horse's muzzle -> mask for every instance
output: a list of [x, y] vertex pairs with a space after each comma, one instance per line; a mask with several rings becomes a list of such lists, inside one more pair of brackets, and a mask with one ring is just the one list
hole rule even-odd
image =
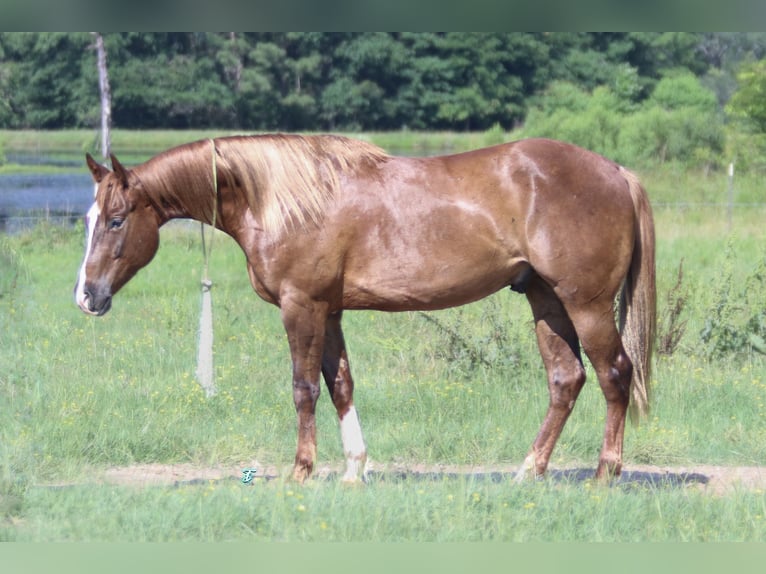
[[101, 316], [108, 312], [111, 308], [112, 296], [108, 293], [99, 293], [86, 284], [82, 290], [75, 288], [75, 298], [76, 302], [82, 311], [90, 315]]

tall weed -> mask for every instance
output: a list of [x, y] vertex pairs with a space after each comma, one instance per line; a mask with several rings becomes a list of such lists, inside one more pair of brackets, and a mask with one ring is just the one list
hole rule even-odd
[[700, 337], [710, 356], [719, 357], [727, 355], [745, 353], [750, 354], [755, 353], [766, 354], [766, 308], [762, 305], [766, 297], [766, 256], [761, 260], [738, 287], [733, 276], [732, 261], [735, 257], [731, 243], [727, 247], [725, 260], [712, 307], [708, 311]]
[[437, 357], [449, 363], [450, 369], [464, 377], [471, 377], [477, 368], [482, 367], [495, 370], [525, 367], [529, 365], [530, 358], [524, 347], [522, 340], [533, 338], [531, 330], [523, 335], [515, 327], [508, 312], [504, 309], [499, 296], [495, 296], [473, 305], [454, 309], [444, 313], [419, 313], [419, 317], [432, 327]]
[[688, 289], [683, 284], [683, 260], [679, 265], [676, 282], [666, 295], [666, 305], [660, 314], [656, 338], [656, 346], [658, 354], [669, 356], [674, 353], [685, 333], [688, 320], [685, 316], [686, 306], [688, 299]]
[[29, 275], [19, 250], [12, 246], [7, 236], [0, 235], [0, 269], [2, 269], [2, 273], [0, 273], [0, 301], [11, 298], [16, 290], [20, 279], [24, 279]]

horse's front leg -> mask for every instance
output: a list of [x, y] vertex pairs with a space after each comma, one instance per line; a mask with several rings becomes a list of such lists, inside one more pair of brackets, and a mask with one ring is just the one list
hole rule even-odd
[[346, 465], [346, 470], [343, 478], [344, 482], [355, 483], [365, 476], [366, 469], [367, 453], [357, 412], [353, 402], [353, 392], [354, 384], [352, 379], [343, 335], [341, 327], [341, 312], [330, 315], [327, 321], [324, 354], [322, 364], [322, 372], [338, 415]]
[[287, 334], [293, 366], [293, 397], [297, 415], [298, 431], [297, 448], [292, 478], [301, 483], [312, 474], [317, 452], [315, 413], [316, 403], [320, 393], [320, 376], [327, 316], [327, 304], [299, 294], [294, 294], [289, 297], [283, 298], [281, 306], [283, 324]]

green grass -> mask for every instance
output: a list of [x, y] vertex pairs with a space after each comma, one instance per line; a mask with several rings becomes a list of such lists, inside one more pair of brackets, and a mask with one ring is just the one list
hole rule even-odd
[[[69, 540], [130, 541], [210, 540], [413, 541], [727, 541], [764, 541], [764, 492], [742, 490], [715, 497], [694, 488], [598, 487], [588, 482], [549, 480], [519, 486], [464, 478], [430, 481], [375, 481], [363, 488], [345, 488], [336, 481], [313, 480], [303, 488], [279, 479], [245, 486], [235, 481], [168, 487], [123, 487], [99, 485], [94, 479], [108, 466], [142, 463], [246, 464], [254, 459], [281, 468], [291, 464], [295, 447], [295, 421], [290, 384], [290, 360], [278, 310], [260, 301], [249, 286], [242, 252], [227, 236], [217, 235], [211, 260], [218, 395], [207, 400], [194, 379], [202, 258], [198, 226], [171, 225], [164, 229], [159, 254], [116, 298], [111, 312], [99, 320], [84, 316], [72, 302], [72, 288], [82, 253], [82, 230], [43, 225], [32, 231], [0, 240], [0, 487], [0, 540], [39, 541]], [[347, 312], [344, 324], [357, 391], [355, 396], [372, 461], [381, 464], [520, 464], [539, 427], [549, 398], [532, 330], [531, 314], [523, 297], [505, 291], [473, 305], [432, 315], [443, 323], [460, 327], [467, 342], [489, 349], [490, 366], [471, 367], [432, 323], [416, 313]], [[625, 465], [763, 465], [766, 461], [766, 366], [763, 355], [745, 349], [718, 359], [710, 356], [699, 335], [728, 280], [736, 291], [766, 255], [762, 210], [735, 210], [732, 234], [720, 208], [657, 208], [659, 310], [684, 260], [687, 328], [674, 355], [657, 357], [653, 378], [653, 411], [648, 421], [626, 430]], [[589, 380], [553, 454], [552, 467], [595, 467], [604, 423], [604, 399], [589, 369]], [[334, 411], [324, 389], [318, 406], [319, 464], [342, 465], [342, 450]], [[651, 176], [650, 193], [667, 194], [678, 175]], [[502, 339], [491, 331], [495, 324], [506, 325]]]
[[23, 522], [15, 528], [0, 529], [0, 537], [20, 541], [79, 541], [174, 542], [180, 541], [381, 542], [524, 542], [541, 541], [634, 542], [664, 540], [701, 542], [763, 540], [766, 535], [766, 499], [762, 493], [738, 492], [724, 498], [713, 498], [697, 491], [669, 487], [609, 488], [589, 484], [546, 481], [518, 486], [481, 480], [447, 478], [434, 481], [372, 482], [362, 488], [348, 488], [337, 482], [314, 482], [301, 488], [278, 480], [245, 486], [233, 481], [188, 486], [139, 488], [85, 485], [58, 489], [33, 488], [28, 491], [22, 504]]
[[[71, 288], [81, 254], [81, 231], [47, 227], [3, 240], [4, 283], [0, 304], [0, 418], [0, 482], [3, 499], [0, 538], [14, 540], [693, 540], [764, 540], [763, 493], [740, 492], [716, 499], [692, 489], [605, 489], [557, 481], [528, 485], [477, 483], [468, 478], [433, 482], [374, 483], [362, 489], [345, 489], [336, 482], [315, 481], [303, 489], [278, 480], [249, 487], [227, 482], [178, 488], [140, 488], [87, 485], [103, 468], [140, 462], [230, 464], [256, 459], [281, 467], [291, 464], [296, 437], [289, 381], [289, 358], [277, 310], [251, 293], [239, 248], [224, 235], [216, 236], [211, 271], [214, 282], [215, 354], [219, 395], [207, 400], [193, 378], [202, 258], [197, 228], [165, 228], [158, 257], [117, 296], [111, 314], [97, 320], [84, 316], [72, 303]], [[465, 336], [482, 341], [482, 313], [506, 317], [516, 359], [469, 372], [465, 363], [445, 360], [445, 342], [433, 325], [418, 314], [347, 313], [345, 324], [357, 386], [357, 400], [372, 460], [379, 463], [518, 464], [533, 439], [547, 404], [547, 393], [524, 298], [501, 292], [482, 303], [436, 314], [439, 320], [474, 328]], [[718, 362], [708, 361], [696, 342], [713, 269], [724, 264], [723, 238], [692, 229], [688, 240], [660, 238], [659, 267], [661, 286], [671, 283], [677, 256], [687, 261], [691, 308], [687, 332], [676, 355], [658, 358], [654, 378], [654, 409], [650, 420], [626, 432], [625, 464], [715, 464], [762, 465], [766, 459], [766, 380], [762, 356], [738, 356]], [[603, 398], [593, 380], [587, 385], [553, 455], [552, 467], [595, 465], [603, 426]], [[319, 463], [339, 466], [343, 458], [334, 413], [325, 392], [318, 405]], [[743, 276], [763, 250], [762, 237], [736, 238], [737, 268]], [[58, 489], [43, 485], [61, 483], [87, 484]], [[658, 213], [658, 228], [675, 214]]]
[[[84, 170], [84, 154], [87, 152], [99, 157], [100, 134], [98, 130], [80, 130], [41, 131], [35, 130], [0, 130], [0, 152], [30, 155], [73, 164], [71, 166], [27, 166], [0, 162], [0, 174], [49, 171], [58, 173]], [[345, 135], [369, 140], [394, 154], [425, 155], [463, 151], [490, 145], [511, 139], [512, 135], [495, 130], [470, 133], [446, 132], [415, 132], [403, 130], [396, 132], [379, 132], [349, 133]], [[144, 161], [162, 151], [181, 144], [201, 139], [246, 133], [241, 131], [209, 130], [126, 130], [114, 129], [111, 133], [111, 149], [125, 165], [133, 165]]]

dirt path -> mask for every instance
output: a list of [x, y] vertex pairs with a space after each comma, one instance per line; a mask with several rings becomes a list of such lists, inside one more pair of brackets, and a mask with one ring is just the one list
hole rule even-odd
[[[766, 491], [766, 467], [736, 467], [705, 465], [693, 465], [682, 467], [671, 467], [632, 465], [625, 468], [619, 480], [620, 484], [633, 485], [648, 484], [682, 488], [696, 488], [712, 494], [722, 494], [737, 489], [745, 489]], [[141, 486], [194, 484], [207, 481], [242, 480], [244, 469], [255, 468], [254, 480], [271, 480], [289, 475], [290, 467], [279, 468], [254, 462], [233, 466], [205, 467], [189, 464], [145, 464], [110, 468], [104, 471], [99, 481], [108, 484]], [[370, 476], [372, 480], [432, 480], [453, 476], [472, 475], [478, 478], [497, 482], [511, 480], [517, 467], [506, 465], [478, 466], [424, 465], [371, 465]], [[549, 475], [555, 479], [581, 481], [592, 479], [593, 469], [580, 467], [550, 468]], [[340, 468], [324, 466], [317, 469], [315, 479], [331, 480], [338, 479]]]

